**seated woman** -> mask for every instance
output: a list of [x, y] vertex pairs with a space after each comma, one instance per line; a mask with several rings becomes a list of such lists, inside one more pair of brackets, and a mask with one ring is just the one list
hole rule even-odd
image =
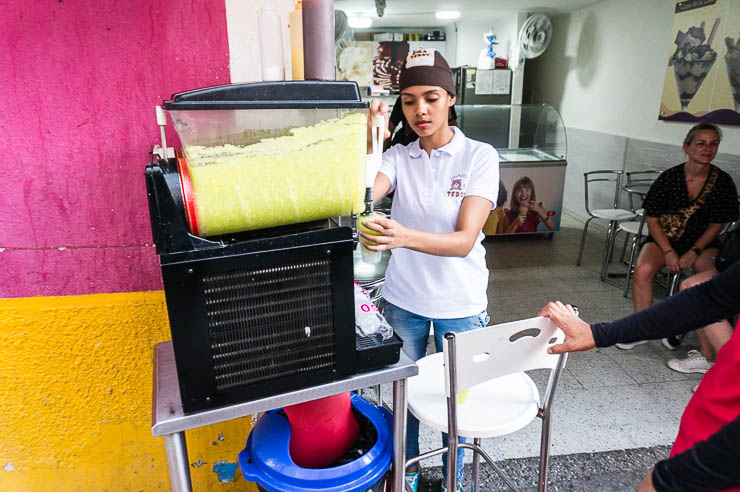
[[[738, 219], [737, 192], [732, 178], [712, 163], [717, 153], [722, 134], [718, 126], [707, 123], [700, 123], [691, 128], [685, 138], [683, 148], [687, 161], [662, 173], [651, 187], [643, 204], [647, 220], [649, 238], [641, 250], [636, 262], [633, 279], [633, 302], [635, 313], [651, 306], [653, 298], [653, 278], [664, 265], [669, 272], [676, 273], [691, 269], [698, 273], [710, 270], [714, 267], [714, 257], [717, 252], [717, 238], [723, 223]], [[619, 348], [628, 349], [637, 344], [618, 344]]]
[[498, 233], [532, 233], [537, 232], [538, 225], [541, 221], [548, 229], [554, 228], [554, 220], [548, 215], [541, 202], [536, 202], [536, 195], [533, 181], [528, 176], [523, 176], [515, 182], [513, 187], [510, 205], [509, 209], [505, 210], [504, 220], [500, 221], [498, 225]]

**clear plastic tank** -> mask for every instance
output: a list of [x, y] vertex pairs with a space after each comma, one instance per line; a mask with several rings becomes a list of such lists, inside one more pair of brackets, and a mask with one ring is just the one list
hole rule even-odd
[[221, 86], [176, 94], [165, 105], [183, 146], [178, 159], [189, 227], [192, 233], [201, 236], [212, 236], [310, 221], [359, 213], [364, 210], [364, 173], [367, 132], [367, 103], [362, 103], [356, 83], [301, 81]]

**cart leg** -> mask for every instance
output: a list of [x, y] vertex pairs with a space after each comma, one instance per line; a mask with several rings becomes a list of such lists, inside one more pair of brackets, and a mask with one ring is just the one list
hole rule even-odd
[[405, 483], [405, 460], [406, 438], [407, 412], [407, 404], [406, 397], [407, 393], [406, 380], [402, 379], [393, 382], [393, 446], [394, 450], [393, 461], [393, 467], [392, 492], [403, 492]]
[[185, 436], [184, 431], [163, 436], [164, 440], [169, 472], [171, 488], [172, 492], [192, 492], [192, 486], [190, 474]]

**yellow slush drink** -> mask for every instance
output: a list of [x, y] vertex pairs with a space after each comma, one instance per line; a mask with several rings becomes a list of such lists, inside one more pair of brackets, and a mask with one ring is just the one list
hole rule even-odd
[[340, 117], [322, 121], [311, 126], [293, 128], [284, 136], [264, 139], [251, 145], [189, 146], [184, 149], [190, 168], [190, 178], [196, 200], [196, 213], [202, 236], [211, 236], [310, 221], [351, 214], [364, 209], [364, 172], [366, 148], [366, 116], [362, 113], [351, 113]]
[[[377, 263], [381, 260], [382, 253], [368, 250], [364, 245], [377, 245], [377, 243], [360, 236], [361, 249], [363, 261], [370, 263]], [[359, 216], [357, 220], [358, 229], [367, 234], [375, 236], [381, 236], [383, 233], [368, 228], [363, 222], [367, 220], [374, 220], [380, 218], [385, 218], [385, 214], [378, 212], [374, 212], [371, 214]]]

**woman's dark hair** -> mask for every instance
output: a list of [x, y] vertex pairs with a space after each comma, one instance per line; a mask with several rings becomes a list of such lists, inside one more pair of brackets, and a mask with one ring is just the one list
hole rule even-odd
[[507, 199], [508, 195], [507, 191], [503, 183], [504, 182], [500, 180], [499, 182], [499, 186], [498, 195], [496, 203], [496, 208], [502, 207], [505, 203]]
[[709, 123], [701, 122], [691, 128], [688, 132], [684, 140], [683, 145], [685, 146], [689, 146], [693, 140], [694, 136], [698, 131], [707, 130], [715, 132], [719, 141], [721, 142], [722, 136], [722, 132], [719, 126]]
[[526, 187], [531, 189], [531, 194], [530, 201], [536, 201], [535, 187], [533, 182], [528, 176], [523, 176], [515, 182], [514, 186], [513, 186], [510, 204], [510, 209], [511, 213], [515, 216], [519, 215], [519, 203], [517, 202], [516, 195], [519, 190]]

